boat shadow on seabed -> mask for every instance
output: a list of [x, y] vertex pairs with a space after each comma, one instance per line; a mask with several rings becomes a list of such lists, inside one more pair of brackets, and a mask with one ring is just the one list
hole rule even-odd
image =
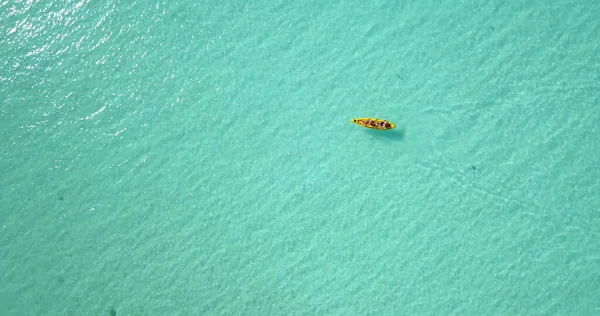
[[384, 138], [397, 141], [402, 141], [404, 138], [405, 134], [405, 130], [401, 128], [394, 128], [396, 129], [384, 130], [386, 131], [372, 130], [365, 130], [365, 132], [376, 138]]

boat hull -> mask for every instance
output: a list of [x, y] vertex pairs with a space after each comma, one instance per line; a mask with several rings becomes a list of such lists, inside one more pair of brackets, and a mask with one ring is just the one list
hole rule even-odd
[[386, 120], [374, 118], [355, 118], [350, 120], [353, 123], [363, 127], [372, 129], [381, 130], [387, 130], [395, 128], [396, 126], [392, 123]]

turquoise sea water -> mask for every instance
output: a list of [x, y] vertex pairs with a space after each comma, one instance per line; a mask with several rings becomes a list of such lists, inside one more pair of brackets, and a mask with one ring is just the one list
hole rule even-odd
[[[3, 1], [0, 5], [0, 315], [592, 315], [600, 315], [600, 3], [596, 1], [334, 1], [69, 1]], [[381, 117], [399, 126], [391, 131], [368, 131], [349, 122], [354, 117]]]

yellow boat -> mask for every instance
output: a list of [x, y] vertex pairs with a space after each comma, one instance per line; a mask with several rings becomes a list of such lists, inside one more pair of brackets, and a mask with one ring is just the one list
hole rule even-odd
[[354, 118], [356, 119], [349, 120], [352, 122], [363, 127], [380, 130], [386, 130], [395, 128], [396, 126], [392, 123], [386, 120], [374, 118]]

